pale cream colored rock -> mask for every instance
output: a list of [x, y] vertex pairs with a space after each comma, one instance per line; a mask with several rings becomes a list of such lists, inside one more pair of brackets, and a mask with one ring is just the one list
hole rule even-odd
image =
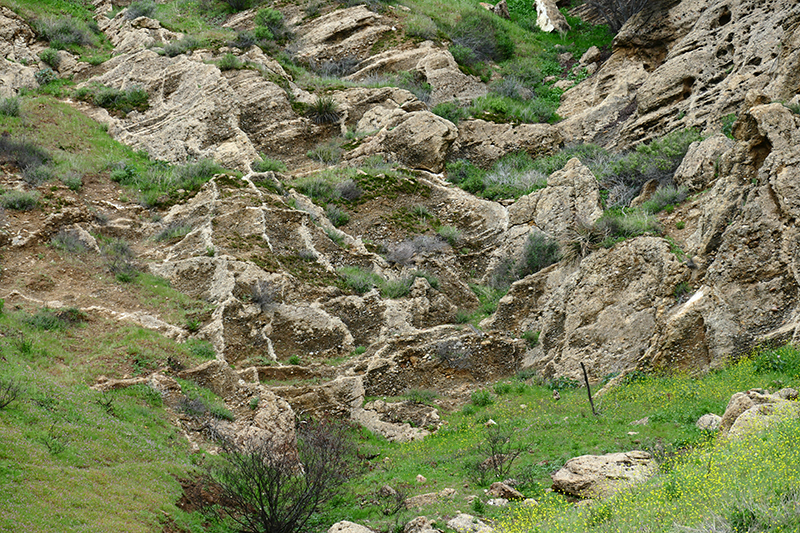
[[10, 98], [16, 96], [21, 88], [33, 90], [38, 87], [35, 77], [36, 70], [30, 67], [1, 58], [0, 59], [0, 98]]
[[552, 153], [560, 149], [564, 141], [559, 128], [546, 124], [521, 124], [517, 125], [493, 123], [477, 119], [460, 122], [458, 128], [458, 139], [452, 148], [450, 158], [465, 158], [484, 168], [488, 168], [498, 159], [510, 152], [524, 151], [530, 154], [533, 158]]
[[371, 11], [362, 5], [333, 11], [313, 20], [299, 28], [300, 37], [299, 42], [300, 47], [297, 53], [297, 57], [304, 60], [320, 60], [350, 56], [363, 58], [368, 55], [372, 46], [386, 33], [392, 31], [392, 27], [387, 24], [385, 17]]
[[[579, 363], [584, 361], [591, 375], [601, 376], [636, 366], [639, 360], [651, 344], [655, 327], [659, 320], [659, 308], [666, 303], [674, 301], [673, 288], [685, 273], [685, 267], [669, 251], [669, 244], [659, 237], [640, 237], [619, 244], [609, 250], [598, 250], [582, 260], [576, 269], [553, 291], [539, 298], [544, 304], [537, 312], [539, 327], [541, 331], [539, 345], [528, 352], [522, 366], [540, 369], [548, 376], [566, 375], [577, 379], [581, 376]], [[506, 311], [499, 311], [505, 305], [501, 299], [497, 311], [506, 315]], [[524, 293], [508, 303], [514, 304]], [[533, 276], [545, 276], [544, 272]]]
[[535, 0], [535, 7], [537, 11], [537, 25], [542, 31], [549, 32], [557, 31], [562, 34], [568, 32], [571, 28], [563, 14], [557, 8], [555, 0]]
[[710, 186], [719, 171], [719, 157], [733, 146], [734, 142], [724, 135], [720, 133], [701, 141], [697, 141], [691, 145], [679, 168], [675, 172], [674, 179], [677, 185], [686, 187], [691, 191], [700, 191]]
[[460, 513], [446, 523], [448, 527], [455, 530], [458, 533], [491, 533], [493, 530], [488, 524], [468, 514]]
[[36, 35], [24, 19], [5, 6], [0, 6], [0, 57], [13, 62], [18, 62], [23, 60], [31, 62], [38, 62], [35, 48], [33, 46], [36, 41]]
[[650, 454], [646, 452], [634, 450], [630, 452], [608, 454], [599, 456], [591, 455], [580, 456], [569, 460], [564, 467], [552, 475], [554, 489], [569, 494], [586, 498], [606, 497], [631, 486], [645, 481], [657, 472], [657, 464]]
[[468, 102], [487, 93], [487, 88], [478, 78], [464, 74], [459, 69], [457, 64], [448, 50], [436, 47], [432, 42], [426, 41], [414, 48], [402, 50], [391, 49], [369, 57], [359, 64], [358, 71], [346, 78], [359, 81], [371, 76], [378, 76], [385, 73], [412, 72], [431, 85], [430, 107], [442, 102], [454, 100]]
[[714, 431], [718, 430], [722, 419], [719, 415], [710, 413], [702, 416], [698, 419], [695, 425], [699, 429], [707, 431]]
[[524, 495], [512, 487], [502, 482], [494, 482], [489, 488], [487, 494], [499, 498], [507, 500], [520, 500], [524, 499]]
[[328, 529], [328, 533], [374, 533], [371, 529], [362, 525], [348, 521], [341, 521], [334, 524]]
[[404, 526], [403, 533], [436, 533], [437, 531], [434, 526], [434, 522], [423, 516], [419, 516], [410, 521]]
[[122, 54], [138, 51], [156, 44], [165, 44], [182, 38], [183, 34], [170, 31], [162, 27], [157, 20], [145, 17], [141, 17], [131, 20], [126, 18], [125, 11], [121, 11], [112, 19], [102, 16], [97, 18], [98, 28], [106, 34], [113, 45], [117, 54]]
[[[417, 168], [435, 172], [441, 171], [449, 148], [457, 136], [457, 129], [452, 123], [427, 111], [417, 111], [403, 114], [393, 109], [390, 119], [384, 122], [381, 118], [371, 118], [375, 124], [382, 125], [382, 129], [370, 140], [348, 154], [348, 159], [355, 160], [377, 153], [384, 153], [412, 168]], [[368, 121], [364, 127], [369, 127], [374, 123]]]
[[733, 424], [728, 431], [727, 435], [732, 438], [743, 437], [756, 432], [762, 431], [775, 424], [800, 417], [800, 403], [783, 400], [777, 400], [769, 403], [754, 405], [738, 416]]
[[524, 196], [508, 208], [510, 225], [533, 224], [542, 231], [560, 240], [566, 240], [571, 229], [579, 220], [589, 224], [594, 223], [603, 213], [600, 197], [599, 184], [591, 171], [576, 158], [572, 158], [563, 169], [552, 174], [547, 180], [547, 187]]

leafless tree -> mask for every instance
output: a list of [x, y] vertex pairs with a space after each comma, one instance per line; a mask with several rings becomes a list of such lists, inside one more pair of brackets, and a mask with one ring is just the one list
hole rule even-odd
[[229, 440], [222, 440], [224, 462], [213, 474], [223, 491], [221, 501], [224, 512], [241, 527], [242, 531], [252, 533], [292, 533], [303, 530], [311, 515], [339, 491], [352, 472], [355, 464], [355, 447], [342, 425], [329, 422], [308, 422], [298, 424], [296, 442], [282, 437], [253, 440], [243, 445]]
[[604, 19], [613, 33], [617, 33], [628, 19], [643, 9], [647, 4], [647, 0], [588, 0], [586, 3], [595, 9]]

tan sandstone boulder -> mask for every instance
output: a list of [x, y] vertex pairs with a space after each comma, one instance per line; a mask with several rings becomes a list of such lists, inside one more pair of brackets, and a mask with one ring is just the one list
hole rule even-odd
[[601, 456], [585, 455], [568, 460], [564, 467], [552, 475], [554, 489], [572, 495], [587, 498], [606, 497], [650, 478], [657, 470], [656, 462], [649, 453], [641, 451], [630, 452], [606, 454]]

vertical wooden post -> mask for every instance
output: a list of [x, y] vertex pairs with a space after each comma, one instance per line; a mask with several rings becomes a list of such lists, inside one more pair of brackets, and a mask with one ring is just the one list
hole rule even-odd
[[581, 362], [580, 365], [582, 369], [587, 391], [590, 404], [594, 416], [598, 416], [594, 406], [590, 386], [588, 380], [587, 372], [585, 366], [583, 362]]

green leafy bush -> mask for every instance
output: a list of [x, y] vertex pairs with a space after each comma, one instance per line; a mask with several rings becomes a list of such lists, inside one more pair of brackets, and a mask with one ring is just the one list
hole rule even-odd
[[451, 40], [454, 44], [472, 51], [473, 57], [479, 61], [493, 61], [497, 62], [506, 60], [513, 56], [515, 48], [515, 43], [503, 25], [497, 18], [484, 9], [478, 8], [465, 12], [450, 33]]
[[306, 153], [306, 156], [321, 163], [331, 165], [338, 163], [342, 156], [342, 149], [339, 143], [335, 139], [318, 145]]
[[69, 16], [63, 16], [56, 18], [47, 18], [39, 20], [34, 26], [37, 31], [45, 40], [49, 41], [51, 47], [57, 49], [65, 49], [73, 45], [78, 46], [90, 45], [93, 41], [89, 29], [81, 22]]
[[431, 112], [457, 125], [459, 121], [469, 116], [469, 112], [458, 104], [457, 102], [451, 101], [443, 102], [436, 105], [431, 108]]
[[182, 54], [187, 53], [202, 47], [203, 45], [202, 41], [192, 36], [188, 35], [179, 40], [172, 41], [163, 45], [159, 52], [169, 57], [174, 57]]
[[51, 68], [47, 67], [37, 71], [34, 75], [34, 77], [40, 87], [44, 87], [58, 79], [57, 75]]
[[685, 186], [675, 187], [674, 184], [659, 188], [651, 198], [642, 204], [642, 208], [646, 213], [654, 214], [663, 210], [669, 206], [673, 206], [679, 204], [685, 200], [688, 195], [688, 191]]
[[555, 240], [551, 239], [542, 233], [536, 233], [529, 236], [524, 247], [522, 257], [517, 275], [521, 278], [534, 273], [550, 265], [559, 261], [561, 257], [559, 246]]
[[107, 109], [112, 112], [117, 112], [123, 115], [135, 110], [141, 112], [146, 111], [149, 107], [149, 95], [145, 90], [139, 87], [132, 87], [125, 90], [118, 89], [97, 84], [80, 88], [75, 91], [75, 97], [81, 100], [93, 103], [94, 105]]
[[494, 403], [494, 398], [492, 394], [487, 390], [480, 389], [472, 392], [470, 396], [470, 400], [472, 404], [478, 407], [484, 407], [490, 405]]
[[53, 69], [57, 71], [60, 64], [60, 57], [58, 51], [52, 48], [48, 48], [39, 53], [39, 57], [41, 61]]
[[347, 212], [336, 206], [330, 203], [326, 208], [326, 216], [335, 227], [341, 227], [349, 222], [350, 218]]

